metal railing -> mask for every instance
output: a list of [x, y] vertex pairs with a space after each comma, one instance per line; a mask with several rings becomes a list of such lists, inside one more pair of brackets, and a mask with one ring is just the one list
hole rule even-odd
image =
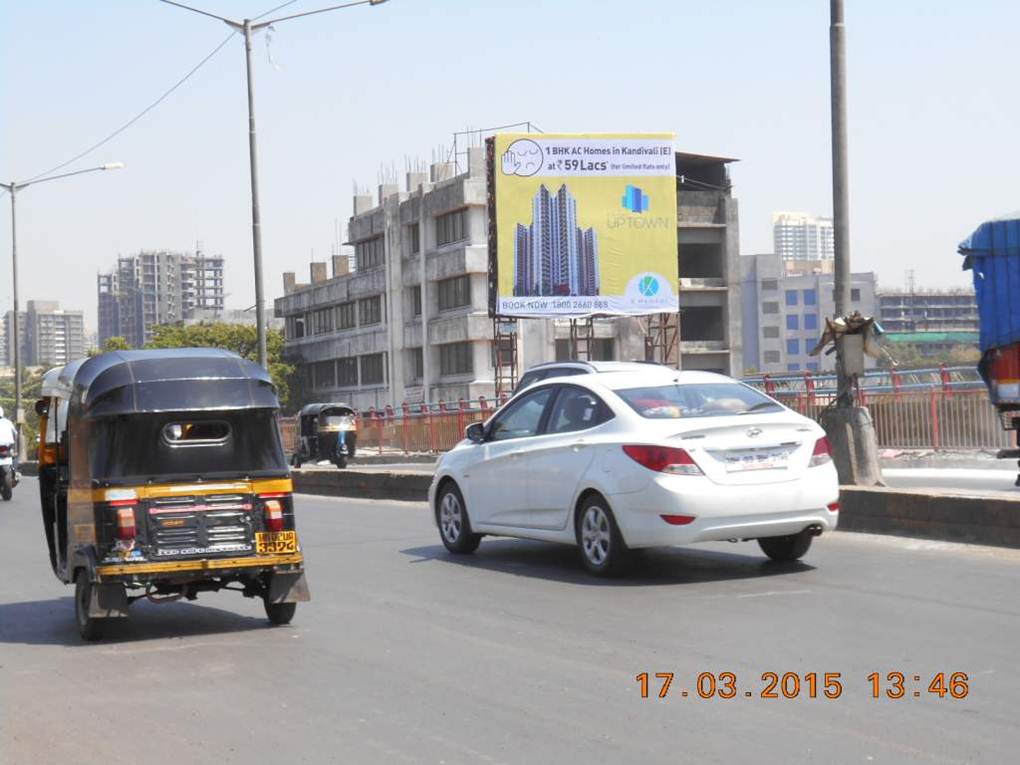
[[[858, 379], [858, 388], [866, 395], [887, 392], [895, 393], [930, 389], [933, 385], [944, 389], [965, 390], [985, 390], [985, 385], [975, 366], [942, 366], [907, 370], [889, 369], [869, 370]], [[805, 372], [774, 375], [767, 374], [744, 377], [743, 382], [761, 389], [769, 395], [774, 396], [792, 393], [836, 394], [836, 377], [834, 373]]]

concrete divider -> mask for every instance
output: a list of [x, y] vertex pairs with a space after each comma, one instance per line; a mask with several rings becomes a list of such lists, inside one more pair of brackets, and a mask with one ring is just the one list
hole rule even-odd
[[431, 478], [431, 474], [420, 472], [409, 472], [387, 471], [370, 472], [347, 469], [341, 470], [298, 470], [291, 471], [295, 492], [321, 495], [416, 501], [426, 501]]
[[932, 490], [913, 490], [853, 487], [843, 486], [841, 490], [840, 530], [916, 537], [945, 541], [1020, 548], [1020, 496], [970, 496], [963, 494], [947, 494]]

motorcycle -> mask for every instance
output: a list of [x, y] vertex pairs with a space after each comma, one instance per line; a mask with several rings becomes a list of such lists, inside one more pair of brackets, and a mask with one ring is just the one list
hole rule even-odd
[[10, 444], [0, 444], [0, 496], [5, 501], [10, 501], [13, 496], [13, 489], [18, 485], [20, 478], [20, 474], [14, 467], [13, 461], [14, 453], [14, 446]]

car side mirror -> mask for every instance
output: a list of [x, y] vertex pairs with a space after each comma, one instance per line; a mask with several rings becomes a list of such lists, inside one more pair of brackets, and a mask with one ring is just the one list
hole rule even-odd
[[485, 431], [484, 424], [480, 422], [475, 422], [466, 427], [465, 434], [467, 439], [476, 444], [482, 443], [484, 440]]

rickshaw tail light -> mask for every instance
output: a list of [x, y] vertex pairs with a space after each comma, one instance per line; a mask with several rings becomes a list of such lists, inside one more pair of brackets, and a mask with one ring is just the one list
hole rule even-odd
[[117, 527], [116, 530], [116, 538], [123, 540], [135, 539], [137, 533], [135, 521], [134, 508], [133, 502], [131, 505], [116, 506]]
[[265, 526], [268, 531], [276, 532], [284, 530], [283, 506], [280, 500], [275, 498], [266, 500], [264, 505], [265, 521]]

